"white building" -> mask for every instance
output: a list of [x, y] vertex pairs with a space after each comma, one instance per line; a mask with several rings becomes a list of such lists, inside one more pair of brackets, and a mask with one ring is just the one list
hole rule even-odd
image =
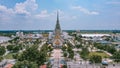
[[116, 41], [116, 40], [119, 41], [120, 41], [120, 34], [119, 33], [117, 34], [112, 34], [112, 38]]
[[43, 38], [43, 35], [41, 34], [27, 34], [23, 37], [26, 38], [31, 38], [35, 39], [39, 38]]
[[12, 40], [8, 37], [0, 36], [0, 43], [6, 42], [10, 40]]
[[23, 32], [18, 31], [17, 33], [16, 31], [16, 37], [23, 37], [24, 36]]
[[99, 37], [108, 36], [112, 36], [109, 34], [81, 34], [82, 37]]
[[99, 40], [103, 40], [104, 38], [102, 37], [110, 37], [112, 35], [108, 34], [81, 34], [82, 37], [86, 40], [95, 40], [95, 41]]

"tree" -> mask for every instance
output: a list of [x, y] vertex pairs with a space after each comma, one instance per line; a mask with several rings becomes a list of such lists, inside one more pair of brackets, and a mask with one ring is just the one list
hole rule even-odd
[[120, 62], [120, 51], [116, 52], [115, 52], [112, 57], [115, 61], [116, 62]]
[[74, 57], [74, 52], [72, 50], [69, 54], [69, 58], [73, 59]]
[[[39, 51], [38, 48], [38, 46], [36, 45], [34, 45], [26, 49], [26, 51], [25, 51], [19, 56], [18, 57], [18, 61], [22, 61], [26, 60], [30, 62], [35, 62], [39, 65], [45, 64], [44, 63], [46, 60], [46, 54], [47, 56], [46, 50], [47, 52], [46, 46], [41, 47], [42, 49], [41, 50], [43, 51]], [[16, 56], [15, 55], [15, 57], [16, 57]]]
[[103, 49], [102, 50], [106, 49], [102, 44], [98, 43], [94, 43], [94, 46], [99, 49]]
[[20, 46], [16, 46], [13, 48], [13, 52], [18, 52], [20, 50]]
[[4, 59], [2, 58], [4, 57], [0, 56], [0, 62]]
[[115, 46], [111, 45], [113, 46], [107, 45], [103, 45], [99, 43], [94, 43], [94, 46], [99, 49], [107, 51], [112, 54], [114, 54], [114, 52], [116, 52]]
[[14, 41], [16, 41], [21, 38], [17, 37], [12, 40]]
[[26, 60], [22, 61], [23, 62], [19, 61], [11, 68], [38, 68], [38, 65], [34, 62], [30, 62]]
[[52, 46], [48, 46], [48, 51], [52, 52], [51, 51], [53, 50]]
[[66, 56], [67, 58], [67, 53], [66, 52], [63, 54], [65, 58]]
[[6, 51], [4, 46], [0, 46], [0, 56], [3, 55]]
[[21, 46], [19, 45], [8, 45], [7, 47], [8, 51], [13, 52], [18, 52], [21, 48]]
[[107, 51], [113, 54], [115, 54], [113, 53], [117, 51], [116, 50], [114, 46], [108, 46]]
[[81, 57], [85, 60], [88, 58], [89, 52], [87, 48], [82, 48], [82, 51], [80, 53]]
[[26, 51], [24, 51], [18, 59], [20, 61], [26, 60], [31, 61], [35, 61], [36, 57], [37, 55], [38, 57], [39, 52], [40, 51], [38, 51], [36, 46], [32, 46], [32, 47], [26, 49]]
[[17, 53], [15, 54], [14, 54], [11, 56], [15, 59], [18, 59], [19, 58], [19, 54]]
[[69, 46], [67, 50], [69, 54], [69, 56], [68, 57], [72, 59], [73, 59], [74, 55], [74, 51], [73, 51], [71, 46]]
[[65, 52], [64, 51], [63, 55], [65, 58], [66, 61], [67, 59], [67, 54], [69, 53]]
[[62, 68], [67, 68], [67, 65], [63, 65]]
[[76, 48], [81, 48], [83, 46], [81, 45], [76, 45]]
[[102, 59], [103, 58], [99, 55], [94, 55], [90, 56], [90, 61], [93, 63], [101, 63]]
[[62, 46], [62, 50], [65, 51], [66, 49], [66, 47], [64, 46]]
[[35, 39], [37, 40], [33, 43], [35, 44], [39, 44], [41, 41], [39, 39]]
[[46, 60], [46, 54], [43, 52], [39, 53], [39, 54], [36, 59], [37, 64], [39, 65], [43, 65]]
[[12, 51], [14, 46], [15, 45], [8, 45], [7, 48], [8, 51]]

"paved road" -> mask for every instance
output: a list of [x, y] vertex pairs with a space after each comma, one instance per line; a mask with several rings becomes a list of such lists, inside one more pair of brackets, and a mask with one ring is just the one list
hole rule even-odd
[[[73, 62], [67, 62], [67, 68], [99, 68], [103, 66], [100, 64], [84, 64], [86, 63], [82, 64], [78, 63], [79, 62], [75, 62], [71, 61]], [[112, 64], [108, 64], [110, 65], [106, 66], [106, 68], [120, 68], [120, 64], [116, 64], [114, 67]]]
[[47, 40], [44, 39], [42, 43], [39, 44], [38, 50], [40, 50], [42, 46], [46, 43]]
[[69, 42], [74, 46], [76, 45], [74, 43], [73, 40], [68, 39]]
[[54, 49], [53, 51], [52, 58], [54, 59], [53, 63], [52, 68], [56, 68], [60, 67], [60, 60], [62, 59], [61, 55], [62, 57], [61, 49]]

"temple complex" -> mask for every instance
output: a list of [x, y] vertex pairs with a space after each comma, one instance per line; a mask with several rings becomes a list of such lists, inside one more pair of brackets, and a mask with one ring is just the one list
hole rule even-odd
[[57, 19], [55, 29], [53, 33], [54, 34], [53, 41], [53, 46], [59, 48], [57, 47], [61, 47], [63, 43], [62, 32], [59, 21], [59, 13], [57, 11]]

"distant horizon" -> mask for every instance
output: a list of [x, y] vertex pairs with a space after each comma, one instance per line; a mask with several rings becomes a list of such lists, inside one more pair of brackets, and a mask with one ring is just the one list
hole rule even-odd
[[[34, 29], [33, 30], [0, 30], [0, 31], [53, 31], [53, 30], [34, 30]], [[120, 30], [102, 30], [102, 29], [98, 30], [98, 31], [120, 31]], [[92, 31], [92, 30], [87, 30], [88, 29], [80, 30], [80, 31], [84, 31], [85, 30], [85, 31]], [[79, 31], [79, 30], [73, 30], [73, 31]], [[66, 30], [62, 30], [62, 31], [66, 31]], [[93, 30], [93, 31], [97, 31], [97, 30]], [[68, 31], [69, 31], [69, 30]]]

